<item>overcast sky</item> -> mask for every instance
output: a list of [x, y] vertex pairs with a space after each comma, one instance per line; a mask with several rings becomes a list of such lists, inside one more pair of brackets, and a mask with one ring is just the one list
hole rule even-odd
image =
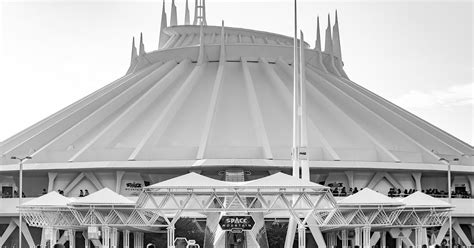
[[[474, 121], [473, 44], [473, 1], [381, 1], [301, 1], [299, 5], [299, 26], [305, 33], [306, 41], [314, 46], [317, 14], [321, 16], [322, 31], [326, 26], [328, 12], [333, 19], [334, 10], [338, 8], [342, 51], [346, 72], [352, 80], [472, 145], [474, 141], [473, 128]], [[162, 1], [159, 1], [16, 1], [0, 0], [0, 119], [0, 142], [66, 106], [120, 77], [126, 72], [129, 62], [132, 36], [136, 37], [143, 31], [147, 52], [157, 49]], [[207, 25], [220, 25], [220, 20], [225, 20], [226, 26], [240, 27], [292, 35], [292, 0], [278, 1], [264, 0], [256, 1], [207, 0]], [[184, 23], [184, 0], [176, 0], [179, 24]], [[166, 0], [166, 9], [169, 18], [171, 0]], [[193, 12], [194, 1], [190, 0], [191, 16]]]

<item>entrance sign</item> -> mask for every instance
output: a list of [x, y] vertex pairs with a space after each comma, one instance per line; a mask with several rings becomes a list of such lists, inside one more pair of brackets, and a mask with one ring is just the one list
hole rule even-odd
[[220, 219], [219, 224], [223, 230], [233, 230], [238, 229], [247, 230], [251, 230], [255, 224], [255, 222], [251, 215], [241, 215], [239, 216], [222, 216], [221, 221]]

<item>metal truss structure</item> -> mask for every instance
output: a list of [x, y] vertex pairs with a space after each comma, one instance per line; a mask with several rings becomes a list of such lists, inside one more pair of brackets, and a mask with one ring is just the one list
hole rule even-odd
[[26, 222], [31, 226], [64, 229], [85, 229], [90, 226], [104, 226], [125, 229], [137, 229], [151, 231], [163, 228], [173, 228], [177, 220], [183, 216], [205, 217], [205, 213], [216, 212], [230, 214], [241, 214], [258, 212], [268, 216], [294, 217], [299, 225], [306, 226], [310, 223], [315, 224], [323, 230], [328, 230], [367, 227], [379, 229], [398, 227], [419, 227], [442, 226], [447, 219], [450, 207], [438, 208], [422, 208], [406, 207], [402, 205], [376, 206], [342, 206], [337, 204], [334, 198], [327, 188], [317, 187], [313, 188], [307, 187], [275, 188], [234, 186], [232, 187], [208, 187], [186, 188], [179, 187], [157, 188], [145, 188], [134, 206], [106, 205], [70, 205], [59, 207], [35, 206], [22, 206], [21, 210], [25, 215]]

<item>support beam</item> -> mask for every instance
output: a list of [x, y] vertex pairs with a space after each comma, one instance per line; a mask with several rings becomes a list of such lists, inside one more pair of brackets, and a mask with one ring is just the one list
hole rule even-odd
[[373, 233], [370, 239], [370, 247], [374, 247], [380, 239], [381, 237], [381, 232], [379, 231], [377, 231]]
[[365, 248], [371, 248], [371, 239], [370, 234], [371, 228], [367, 226], [363, 227], [362, 228], [362, 247]]
[[87, 178], [88, 178], [96, 188], [98, 190], [102, 190], [100, 189], [104, 188], [100, 181], [96, 176], [94, 172], [85, 172], [86, 179]]
[[[220, 89], [220, 86], [222, 82], [226, 61], [224, 60], [220, 60], [211, 96], [209, 106], [204, 125], [203, 130], [200, 141], [197, 155], [195, 159], [203, 159], [205, 154], [210, 133], [216, 111], [217, 102]], [[221, 35], [221, 41], [223, 38]], [[222, 50], [221, 52], [221, 58], [222, 56]]]
[[82, 235], [84, 239], [85, 246], [83, 247], [88, 248], [90, 247], [90, 242], [88, 238], [88, 234], [86, 229], [85, 231], [82, 232]]
[[441, 245], [442, 240], [443, 240], [447, 233], [449, 229], [449, 223], [447, 220], [441, 227], [435, 240], [435, 243], [431, 245]]
[[125, 173], [125, 171], [116, 171], [116, 181], [115, 192], [119, 194], [120, 194], [121, 186], [123, 177]]
[[470, 247], [472, 247], [472, 245], [469, 239], [464, 232], [460, 226], [460, 225], [458, 221], [454, 221], [453, 225], [453, 229], [461, 240], [465, 246]]
[[[151, 104], [155, 101], [157, 96], [163, 92], [171, 83], [175, 81], [177, 77], [183, 73], [185, 68], [190, 62], [189, 60], [182, 61], [177, 67], [176, 65], [176, 61], [171, 60], [163, 64], [158, 63], [150, 73], [131, 87], [122, 93], [127, 95], [129, 98], [138, 93], [133, 92], [125, 93], [133, 88], [138, 88], [133, 91], [138, 91], [142, 93], [138, 99], [129, 106], [124, 111], [97, 134], [73, 156], [70, 160], [75, 160], [79, 158], [91, 148], [97, 146], [106, 146], [115, 138], [133, 121]], [[136, 85], [142, 85], [139, 87]], [[149, 89], [145, 92], [143, 91]]]
[[[292, 109], [292, 96], [289, 88], [285, 84], [275, 71], [274, 67], [269, 65], [268, 61], [264, 58], [261, 57], [260, 60], [262, 63], [264, 71], [266, 71], [272, 82], [274, 82], [283, 100], [285, 101], [286, 105], [291, 112]], [[308, 118], [309, 123], [310, 127], [314, 130], [323, 147], [325, 154], [329, 160], [340, 161], [341, 159], [334, 149], [330, 144], [321, 131], [316, 125], [312, 119]], [[277, 63], [280, 67], [287, 66], [286, 61], [285, 63], [280, 57], [277, 61]]]
[[306, 232], [305, 227], [304, 225], [300, 225], [298, 228], [298, 248], [306, 248]]
[[196, 65], [192, 71], [176, 92], [164, 109], [162, 110], [160, 115], [156, 119], [148, 131], [145, 135], [140, 141], [137, 145], [135, 149], [129, 157], [128, 160], [136, 160], [140, 156], [143, 151], [145, 147], [149, 147], [150, 143], [159, 140], [162, 135], [166, 130], [171, 121], [175, 116], [191, 92], [198, 81], [198, 78], [202, 73], [206, 67], [204, 63], [203, 65]]
[[352, 171], [345, 171], [345, 174], [347, 178], [348, 182], [349, 189], [350, 188], [354, 188], [354, 172]]
[[421, 192], [422, 188], [421, 183], [422, 172], [414, 172], [410, 174], [412, 175], [412, 177], [414, 180], [415, 184], [415, 188], [416, 190]]
[[342, 231], [341, 229], [341, 234], [342, 248], [349, 248], [348, 235], [348, 231], [347, 229], [343, 229]]
[[327, 248], [327, 246], [322, 233], [317, 222], [313, 219], [315, 218], [309, 218], [307, 222], [308, 226], [313, 237], [318, 247], [319, 248]]
[[57, 173], [53, 172], [48, 172], [48, 192], [54, 191], [54, 183], [57, 176]]
[[308, 74], [312, 77], [313, 81], [318, 82], [325, 82], [325, 84], [319, 84], [319, 89], [310, 82], [308, 82], [310, 93], [312, 93], [314, 98], [320, 98], [326, 100], [327, 103], [334, 107], [335, 110], [340, 112], [351, 124], [359, 129], [370, 141], [374, 146], [381, 160], [392, 162], [402, 162], [396, 155], [391, 152], [376, 138], [371, 134], [371, 130], [367, 127], [360, 124], [350, 113], [350, 111], [340, 106], [342, 104], [330, 99], [330, 95], [337, 97], [329, 88], [333, 87], [332, 84], [325, 80], [319, 75], [313, 71], [308, 66]]
[[80, 181], [85, 177], [85, 173], [83, 172], [81, 172], [72, 180], [64, 190], [64, 194], [66, 195], [69, 194], [72, 189], [76, 186], [77, 186]]
[[[314, 70], [321, 72], [321, 76], [327, 80], [332, 79], [333, 86], [337, 88], [344, 93], [346, 97], [352, 99], [359, 105], [373, 113], [374, 116], [378, 118], [389, 126], [399, 134], [408, 140], [420, 149], [424, 158], [427, 159], [426, 162], [439, 163], [440, 157], [432, 152], [430, 148], [423, 145], [413, 138], [403, 130], [402, 130], [393, 124], [385, 118], [388, 115], [385, 113], [389, 112], [395, 114], [392, 116], [398, 116], [404, 118], [396, 111], [386, 106], [379, 101], [385, 102], [387, 100], [381, 100], [379, 96], [376, 95], [357, 85], [351, 81], [329, 74], [323, 72], [317, 68], [314, 68]], [[357, 94], [353, 96], [346, 93], [348, 90]], [[386, 112], [382, 114], [378, 112], [381, 110]], [[360, 96], [362, 95], [364, 99], [359, 99], [361, 98], [355, 96]], [[376, 113], [374, 107], [378, 108]], [[371, 99], [368, 95], [374, 96]], [[347, 89], [348, 86], [352, 89]], [[387, 104], [393, 104], [388, 102], [387, 102]], [[341, 88], [347, 88], [343, 90]]]
[[354, 229], [354, 246], [356, 246], [361, 247], [362, 245], [362, 231], [360, 227], [358, 227]]
[[387, 232], [388, 231], [381, 231], [380, 244], [380, 248], [387, 248], [386, 238]]
[[250, 109], [253, 118], [255, 131], [263, 148], [265, 159], [273, 159], [273, 157], [268, 137], [262, 115], [260, 106], [258, 102], [258, 98], [256, 94], [254, 83], [251, 77], [246, 58], [241, 58], [242, 67], [243, 71]]
[[102, 229], [102, 248], [109, 248], [110, 246], [110, 234], [111, 228], [107, 226], [103, 226]]
[[74, 248], [76, 247], [75, 242], [75, 240], [76, 236], [75, 238], [76, 231], [73, 229], [69, 229], [67, 230], [68, 234], [69, 248]]
[[3, 246], [6, 241], [10, 236], [16, 228], [17, 226], [13, 220], [11, 220], [8, 226], [0, 237], [0, 247], [5, 247]]
[[130, 245], [130, 231], [128, 230], [124, 230], [123, 233], [123, 248], [131, 248]]

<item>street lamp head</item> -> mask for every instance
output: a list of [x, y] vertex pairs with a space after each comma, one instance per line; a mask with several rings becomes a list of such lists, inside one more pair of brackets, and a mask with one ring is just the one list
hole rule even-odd
[[12, 156], [11, 159], [17, 159], [17, 157], [16, 156]]
[[449, 160], [448, 160], [444, 158], [439, 158], [439, 161], [441, 161], [449, 163]]
[[31, 156], [27, 156], [24, 158], [28, 159], [32, 159], [32, 157]]

